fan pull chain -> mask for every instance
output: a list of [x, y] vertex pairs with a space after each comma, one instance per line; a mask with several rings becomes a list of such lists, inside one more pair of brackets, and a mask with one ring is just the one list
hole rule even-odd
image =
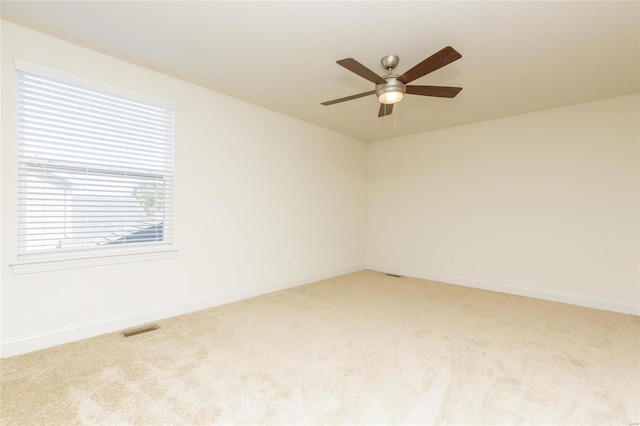
[[393, 129], [394, 131], [397, 130], [397, 121], [398, 109], [398, 105], [397, 103], [394, 109], [393, 116], [394, 114], [394, 124]]

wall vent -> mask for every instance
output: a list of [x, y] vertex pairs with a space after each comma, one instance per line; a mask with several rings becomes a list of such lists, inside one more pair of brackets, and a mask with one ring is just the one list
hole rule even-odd
[[154, 324], [153, 325], [147, 326], [141, 328], [125, 331], [121, 333], [124, 337], [129, 337], [144, 333], [160, 329], [158, 328], [160, 327]]
[[391, 277], [393, 277], [398, 278], [403, 276], [399, 275], [393, 274], [389, 273], [384, 274]]

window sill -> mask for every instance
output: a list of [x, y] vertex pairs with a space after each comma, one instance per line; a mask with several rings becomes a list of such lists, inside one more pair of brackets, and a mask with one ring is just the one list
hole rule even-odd
[[139, 262], [167, 259], [173, 258], [178, 249], [164, 248], [137, 252], [122, 252], [70, 258], [40, 258], [32, 260], [19, 260], [10, 264], [14, 274], [25, 274], [70, 269], [74, 269], [116, 264]]

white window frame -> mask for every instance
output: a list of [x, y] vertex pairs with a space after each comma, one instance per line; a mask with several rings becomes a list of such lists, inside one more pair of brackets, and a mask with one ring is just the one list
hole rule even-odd
[[[111, 247], [106, 246], [66, 250], [52, 250], [29, 252], [18, 250], [17, 260], [11, 264], [13, 272], [17, 274], [97, 266], [118, 263], [127, 263], [172, 258], [177, 250], [173, 246], [173, 239], [170, 235], [168, 240], [150, 243], [119, 244]], [[15, 67], [18, 72], [24, 72], [62, 81], [91, 90], [129, 99], [174, 111], [176, 107], [175, 103], [139, 93], [126, 89], [25, 61], [15, 59]], [[172, 224], [169, 223], [169, 236], [172, 232]], [[174, 173], [171, 169], [171, 180]], [[168, 214], [173, 215], [171, 208]], [[17, 226], [23, 226], [21, 221]], [[20, 240], [18, 245], [24, 244]], [[170, 217], [171, 223], [174, 218]]]

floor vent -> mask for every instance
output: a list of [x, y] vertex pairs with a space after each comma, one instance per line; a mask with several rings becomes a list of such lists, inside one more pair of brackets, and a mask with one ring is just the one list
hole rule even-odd
[[144, 333], [150, 332], [159, 329], [159, 326], [155, 325], [146, 326], [142, 328], [130, 330], [121, 333], [125, 337], [129, 337]]
[[403, 276], [399, 275], [393, 274], [389, 273], [384, 274], [391, 277], [393, 277], [398, 278]]

